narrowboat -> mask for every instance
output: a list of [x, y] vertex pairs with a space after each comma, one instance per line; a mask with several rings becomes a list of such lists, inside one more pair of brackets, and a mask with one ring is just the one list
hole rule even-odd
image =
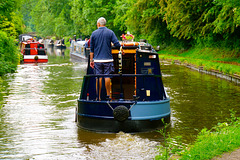
[[[142, 40], [141, 42], [121, 42], [122, 49], [124, 50], [124, 54], [113, 46], [112, 49], [112, 53], [114, 60], [114, 64], [115, 70], [113, 74], [109, 75], [96, 75], [90, 65], [90, 60], [88, 59], [87, 73], [83, 78], [82, 86], [80, 96], [78, 100], [78, 104], [76, 108], [75, 119], [79, 127], [89, 130], [99, 132], [117, 132], [121, 131], [130, 133], [139, 132], [145, 132], [155, 130], [163, 126], [163, 122], [169, 124], [171, 111], [170, 106], [170, 99], [165, 90], [163, 85], [159, 59], [158, 55], [151, 45]], [[106, 95], [104, 77], [110, 77], [111, 81], [111, 93], [110, 97]], [[102, 87], [100, 92], [99, 85], [99, 79], [102, 78]]]
[[29, 40], [27, 39], [32, 39], [34, 37], [32, 35], [28, 34], [23, 34], [19, 35], [19, 41], [22, 42]]
[[45, 46], [46, 46], [50, 48], [54, 46], [54, 41], [51, 39], [47, 39], [43, 42], [45, 42]]
[[57, 40], [55, 44], [54, 45], [55, 48], [62, 49], [66, 49], [66, 45], [61, 41], [63, 40]]
[[70, 49], [70, 56], [72, 60], [79, 61], [87, 61], [88, 57], [90, 53], [90, 48], [86, 47], [85, 48], [85, 43], [87, 42], [83, 41], [72, 41]]
[[23, 62], [26, 63], [47, 63], [48, 61], [48, 57], [46, 51], [45, 47], [44, 49], [44, 44], [41, 43], [33, 40], [33, 39], [30, 38], [30, 39], [21, 43], [21, 52], [23, 56]]

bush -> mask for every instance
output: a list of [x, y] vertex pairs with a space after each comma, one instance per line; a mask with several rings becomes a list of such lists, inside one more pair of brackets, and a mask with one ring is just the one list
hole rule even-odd
[[9, 37], [8, 37], [6, 33], [2, 31], [0, 31], [0, 76], [7, 73], [12, 73], [16, 71], [17, 66], [19, 62], [19, 58], [20, 56], [18, 54], [17, 47], [15, 43], [13, 38]]
[[71, 37], [70, 36], [66, 36], [65, 38], [64, 36], [65, 41], [65, 45], [68, 47], [70, 47], [70, 45], [71, 45], [69, 40]]

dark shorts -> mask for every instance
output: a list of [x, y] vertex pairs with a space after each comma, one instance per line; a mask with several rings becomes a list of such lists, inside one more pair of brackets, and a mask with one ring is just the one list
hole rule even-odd
[[104, 74], [106, 75], [114, 73], [114, 66], [113, 62], [100, 63], [96, 62], [95, 61], [94, 66], [95, 74]]

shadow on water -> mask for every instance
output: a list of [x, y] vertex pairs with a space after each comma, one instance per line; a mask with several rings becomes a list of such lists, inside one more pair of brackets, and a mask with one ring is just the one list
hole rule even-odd
[[[86, 62], [77, 63], [72, 61], [70, 57], [70, 52], [68, 49], [60, 51], [48, 50], [49, 62], [46, 64], [25, 64], [18, 66], [18, 72], [16, 73], [7, 75], [2, 83], [2, 87], [0, 95], [0, 100], [3, 106], [0, 110], [0, 159], [103, 159], [152, 159], [156, 153], [156, 146], [162, 141], [162, 137], [159, 132], [154, 131], [146, 133], [128, 134], [123, 133], [111, 134], [95, 133], [78, 128], [74, 121], [75, 109], [80, 92], [82, 81], [86, 71]], [[166, 64], [161, 66], [163, 74], [163, 81], [168, 93], [171, 98], [172, 122], [168, 130], [171, 136], [182, 136], [186, 143], [190, 143], [201, 129], [205, 127], [210, 128], [220, 122], [226, 121], [230, 116], [229, 109], [233, 109], [239, 112], [240, 96], [239, 87], [227, 81], [208, 75], [201, 74], [195, 71], [190, 70], [180, 66]]]

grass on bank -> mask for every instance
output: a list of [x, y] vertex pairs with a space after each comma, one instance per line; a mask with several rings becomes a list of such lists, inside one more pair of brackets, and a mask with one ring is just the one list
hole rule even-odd
[[185, 160], [202, 160], [211, 159], [216, 156], [220, 155], [226, 152], [232, 151], [240, 147], [240, 118], [235, 118], [235, 113], [237, 112], [231, 111], [231, 116], [232, 118], [229, 123], [220, 123], [215, 127], [214, 127], [210, 130], [204, 129], [201, 131], [197, 137], [196, 142], [183, 152], [180, 159]]
[[225, 74], [236, 75], [240, 76], [240, 51], [230, 51], [211, 48], [206, 48], [202, 49], [196, 48], [187, 51], [171, 50], [162, 50], [157, 53], [161, 54], [158, 56], [162, 59], [170, 59], [174, 62], [175, 60], [179, 61], [183, 63], [191, 64], [198, 68], [199, 67], [203, 67], [204, 70], [215, 70], [221, 72]]
[[187, 147], [182, 144], [181, 141], [177, 142], [172, 138], [168, 137], [166, 137], [166, 131], [164, 134], [164, 129], [159, 133], [163, 134], [163, 135], [165, 139], [164, 144], [165, 147], [162, 146], [158, 147], [162, 150], [159, 150], [159, 155], [156, 156], [155, 159], [160, 160], [176, 159], [185, 160], [202, 160], [211, 159], [222, 154], [226, 152], [232, 151], [240, 147], [240, 119], [235, 116], [236, 114], [237, 113], [231, 110], [231, 119], [224, 123], [220, 123], [216, 126], [209, 130], [205, 129], [202, 130], [198, 135], [195, 142], [192, 144], [187, 146]]

